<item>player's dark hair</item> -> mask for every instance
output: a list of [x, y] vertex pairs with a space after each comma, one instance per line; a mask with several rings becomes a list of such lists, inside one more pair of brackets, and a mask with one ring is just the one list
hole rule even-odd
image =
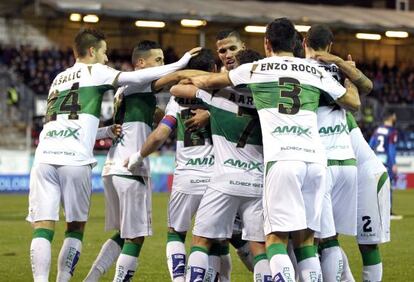
[[154, 41], [146, 40], [142, 40], [144, 41], [140, 41], [133, 50], [131, 60], [133, 64], [140, 58], [146, 58], [148, 54], [148, 51], [154, 49], [161, 49], [161, 48], [160, 44]]
[[329, 27], [327, 25], [319, 24], [314, 24], [316, 25], [312, 25], [306, 35], [306, 44], [310, 47], [316, 51], [324, 50], [325, 49], [333, 42], [334, 38], [333, 34]]
[[216, 36], [216, 41], [224, 39], [230, 37], [235, 37], [239, 40], [241, 41], [241, 38], [239, 32], [235, 30], [230, 29], [226, 29], [226, 30], [219, 31]]
[[239, 65], [245, 64], [246, 63], [250, 63], [258, 60], [263, 59], [263, 56], [259, 53], [251, 49], [246, 49], [244, 50], [240, 50], [236, 55], [236, 59]]
[[305, 51], [303, 47], [303, 36], [300, 32], [296, 31], [295, 36], [295, 43], [293, 51], [294, 56], [300, 58], [305, 58]]
[[270, 43], [273, 52], [293, 52], [294, 47], [295, 43], [295, 29], [293, 23], [289, 19], [285, 18], [278, 18], [273, 21], [267, 25], [266, 30], [265, 36]]
[[383, 119], [384, 121], [390, 118], [391, 116], [396, 115], [396, 112], [395, 111], [391, 109], [388, 109], [384, 111], [383, 115]]
[[215, 63], [215, 59], [213, 51], [210, 49], [203, 48], [198, 55], [190, 59], [190, 60], [187, 66], [187, 69], [194, 69], [206, 71], [210, 72], [214, 71]]
[[85, 57], [89, 48], [93, 47], [97, 49], [101, 47], [101, 41], [105, 40], [105, 35], [101, 32], [97, 30], [93, 29], [81, 29], [76, 36], [74, 42], [74, 50], [77, 56], [80, 57]]

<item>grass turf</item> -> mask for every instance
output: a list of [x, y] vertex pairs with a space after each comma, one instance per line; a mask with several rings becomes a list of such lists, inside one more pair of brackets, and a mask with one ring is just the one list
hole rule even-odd
[[[24, 221], [27, 210], [27, 194], [1, 194], [0, 202], [0, 281], [32, 281], [30, 266], [29, 252], [32, 230], [29, 224]], [[394, 192], [394, 208], [395, 212], [404, 216], [404, 220], [392, 221], [391, 231], [392, 241], [380, 247], [384, 266], [383, 281], [413, 281], [414, 273], [413, 262], [414, 246], [410, 243], [414, 233], [414, 190]], [[154, 236], [147, 238], [140, 256], [138, 270], [133, 281], [169, 281], [165, 255], [166, 231], [166, 210], [168, 198], [168, 194], [153, 194], [153, 226]], [[100, 248], [107, 238], [112, 236], [113, 232], [104, 232], [104, 199], [103, 194], [94, 194], [92, 198], [91, 214], [84, 237], [84, 243], [82, 253], [72, 281], [82, 281], [86, 275]], [[361, 281], [361, 259], [354, 238], [350, 237], [342, 237], [340, 241], [348, 256], [356, 281]], [[52, 248], [52, 265], [50, 277], [50, 281], [54, 281], [56, 277], [56, 261], [63, 238], [64, 225], [61, 221], [57, 226]], [[231, 280], [237, 282], [252, 281], [252, 274], [247, 271], [238, 259], [236, 255], [232, 249], [233, 271]], [[114, 267], [106, 274], [101, 281], [113, 281]], [[192, 238], [188, 237], [187, 242]]]

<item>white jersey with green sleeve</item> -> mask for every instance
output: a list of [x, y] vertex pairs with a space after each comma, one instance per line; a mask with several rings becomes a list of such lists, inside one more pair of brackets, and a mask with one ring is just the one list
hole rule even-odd
[[288, 160], [293, 160], [316, 163], [326, 165], [326, 156], [318, 132], [316, 111], [318, 107], [320, 95], [324, 92], [328, 93], [334, 100], [338, 99], [346, 93], [346, 89], [341, 85], [328, 73], [312, 61], [293, 57], [269, 57], [253, 63], [245, 64], [229, 72], [229, 77], [233, 85], [240, 85], [247, 84], [252, 91], [255, 104], [259, 114], [263, 137], [264, 159], [265, 163], [273, 161]]
[[263, 189], [263, 153], [262, 138], [259, 119], [253, 103], [253, 98], [249, 89], [245, 87], [237, 88], [227, 87], [211, 94], [203, 90], [197, 91], [197, 98], [202, 99], [205, 103], [209, 105], [211, 130], [212, 134], [215, 160], [213, 176], [210, 185], [210, 187], [223, 193], [236, 196], [257, 197], [261, 197]]
[[[320, 137], [325, 149], [327, 158], [330, 160], [340, 160], [355, 159], [355, 155], [353, 151], [346, 119], [346, 110], [337, 105], [330, 96], [325, 94], [320, 96], [319, 106], [317, 113], [318, 129]], [[335, 64], [324, 64], [318, 63], [319, 67], [330, 73], [337, 81], [341, 81], [341, 74], [338, 68]]]
[[192, 132], [186, 129], [184, 122], [193, 116], [190, 110], [199, 109], [206, 109], [206, 107], [200, 99], [188, 99], [171, 97], [165, 109], [165, 114], [174, 117], [177, 121], [176, 163], [175, 173], [174, 171], [173, 189], [188, 194], [203, 194], [211, 178], [213, 171], [214, 159], [214, 155], [212, 143], [211, 131], [209, 126], [204, 127]]
[[107, 155], [107, 158], [103, 170], [102, 175], [131, 175], [150, 176], [149, 158], [144, 158], [142, 166], [138, 166], [133, 172], [129, 171], [124, 165], [125, 160], [132, 154], [138, 151], [144, 143], [152, 130], [154, 113], [156, 108], [156, 99], [150, 82], [141, 86], [132, 84], [119, 88], [115, 96], [114, 105], [114, 124], [122, 124], [122, 131], [121, 135], [113, 140], [113, 143]]
[[34, 163], [45, 163], [59, 165], [67, 165], [78, 166], [96, 163], [93, 154], [93, 148], [98, 127], [103, 95], [107, 90], [113, 89], [120, 72], [107, 66], [100, 64], [86, 64], [77, 62], [71, 67], [56, 76], [50, 88], [47, 104], [46, 122], [39, 138], [39, 144], [36, 150]]

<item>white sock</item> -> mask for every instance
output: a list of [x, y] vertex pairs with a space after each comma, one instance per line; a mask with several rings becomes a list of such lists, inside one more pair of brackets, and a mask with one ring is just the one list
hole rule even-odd
[[170, 241], [167, 243], [166, 250], [167, 262], [169, 273], [170, 273], [171, 281], [176, 282], [184, 282], [185, 280], [186, 253], [185, 244], [180, 241]]
[[111, 266], [119, 256], [121, 252], [121, 248], [113, 239], [108, 239], [103, 245], [89, 272], [84, 281], [85, 282], [95, 282], [99, 281], [100, 277], [108, 271]]
[[48, 280], [50, 268], [51, 260], [51, 242], [44, 238], [40, 237], [32, 238], [30, 249], [30, 254], [33, 277], [35, 282], [47, 282]]
[[295, 280], [298, 281], [299, 281], [299, 274], [297, 260], [294, 252], [294, 248], [292, 240], [289, 240], [288, 242], [287, 249], [288, 255], [291, 261], [295, 271]]
[[324, 281], [340, 281], [342, 275], [343, 269], [343, 260], [341, 251], [339, 246], [331, 246], [333, 247], [324, 248], [321, 253], [321, 263], [323, 278]]
[[298, 265], [299, 280], [305, 282], [322, 281], [322, 275], [321, 266], [318, 258], [316, 256], [314, 257], [305, 259], [299, 262]]
[[82, 247], [82, 241], [76, 238], [70, 237], [66, 237], [61, 248], [58, 259], [58, 267], [57, 282], [65, 282], [70, 280], [73, 275], [74, 270], [79, 259]]
[[116, 270], [113, 282], [117, 282], [130, 281], [132, 278], [138, 265], [138, 259], [137, 257], [121, 253], [118, 258], [116, 265]]
[[271, 258], [269, 262], [270, 267], [273, 281], [280, 281], [293, 282], [295, 278], [295, 272], [292, 264], [287, 254], [276, 254], [271, 257]]
[[255, 257], [254, 262], [255, 260], [254, 269], [254, 281], [257, 282], [272, 282], [272, 276], [268, 260], [266, 254], [262, 254]]
[[368, 282], [375, 282], [382, 281], [382, 269], [383, 271], [382, 263], [377, 264], [367, 266], [363, 266], [363, 281]]
[[[352, 272], [350, 268], [348, 259], [346, 254], [342, 248], [341, 249], [340, 247], [343, 261], [343, 270], [341, 278], [341, 282], [355, 282]], [[380, 281], [379, 279], [378, 281]]]
[[222, 282], [227, 282], [231, 281], [231, 277], [232, 263], [230, 254], [225, 254], [227, 255], [221, 255], [220, 258], [221, 263], [220, 264], [220, 274], [219, 272], [220, 277], [219, 281]]
[[209, 267], [204, 281], [207, 282], [213, 282], [217, 280], [218, 282], [218, 279], [220, 271], [221, 261], [220, 256], [216, 255], [209, 255], [208, 258]]
[[253, 272], [254, 268], [253, 263], [253, 256], [250, 251], [250, 247], [248, 242], [241, 247], [236, 250], [236, 252], [240, 259], [249, 271]]
[[188, 282], [199, 281], [203, 281], [209, 266], [208, 261], [208, 252], [204, 248], [196, 247], [192, 247], [192, 249], [190, 255], [188, 259], [188, 262], [186, 270], [186, 281]]

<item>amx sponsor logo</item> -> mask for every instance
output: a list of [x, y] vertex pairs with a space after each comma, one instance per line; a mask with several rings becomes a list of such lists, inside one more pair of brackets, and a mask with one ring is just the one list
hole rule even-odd
[[226, 159], [228, 160], [224, 161], [224, 166], [243, 170], [248, 171], [256, 170], [256, 168], [259, 172], [263, 172], [263, 164], [259, 162], [251, 162], [253, 161], [247, 162], [243, 161], [234, 159]]
[[278, 126], [273, 130], [272, 134], [275, 135], [295, 135], [299, 136], [304, 135], [308, 137], [312, 137], [311, 136], [310, 128], [306, 128], [299, 126]]
[[77, 140], [80, 138], [78, 138], [80, 134], [79, 132], [80, 128], [72, 128], [68, 127], [67, 129], [63, 130], [51, 130], [46, 133], [46, 137], [51, 138], [69, 138], [73, 137]]
[[213, 155], [202, 158], [197, 158], [189, 159], [185, 165], [188, 166], [212, 166], [214, 163], [214, 157], [215, 156], [211, 156]]
[[319, 130], [319, 134], [322, 136], [327, 136], [331, 135], [340, 134], [344, 133], [349, 134], [349, 130], [348, 129], [347, 124], [342, 123], [334, 126], [322, 127]]

